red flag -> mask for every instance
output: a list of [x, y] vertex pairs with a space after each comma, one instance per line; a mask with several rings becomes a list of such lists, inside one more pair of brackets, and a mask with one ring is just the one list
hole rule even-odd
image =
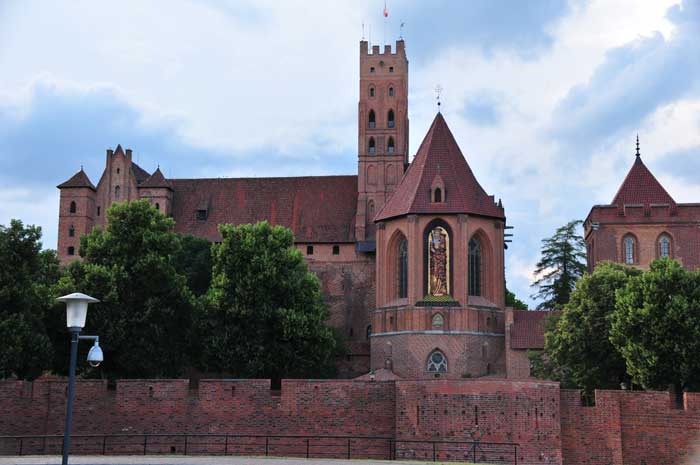
[[383, 13], [384, 17], [388, 17], [388, 10], [386, 5], [386, 1], [385, 4], [385, 5]]

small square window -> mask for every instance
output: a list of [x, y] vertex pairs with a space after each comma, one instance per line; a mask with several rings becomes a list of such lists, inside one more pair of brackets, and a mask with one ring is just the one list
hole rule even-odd
[[312, 245], [308, 245], [307, 248], [307, 252], [306, 250], [307, 255], [313, 255], [314, 253], [314, 247]]
[[374, 73], [375, 71], [375, 67], [370, 67], [370, 73]]
[[340, 249], [338, 245], [334, 245], [332, 249], [332, 254], [335, 255], [339, 255], [340, 251]]
[[71, 246], [70, 248], [69, 246], [67, 252], [69, 256], [71, 256], [75, 255], [75, 248]]
[[202, 209], [198, 209], [197, 212], [196, 217], [198, 221], [206, 221], [207, 219], [208, 214], [207, 210]]
[[389, 68], [389, 72], [392, 73], [394, 72], [394, 67], [392, 66], [390, 67]]

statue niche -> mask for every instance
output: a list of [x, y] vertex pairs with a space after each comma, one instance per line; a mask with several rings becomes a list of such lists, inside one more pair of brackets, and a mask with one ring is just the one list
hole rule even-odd
[[428, 296], [445, 296], [450, 295], [449, 282], [449, 236], [446, 230], [440, 226], [436, 226], [430, 232], [428, 236]]

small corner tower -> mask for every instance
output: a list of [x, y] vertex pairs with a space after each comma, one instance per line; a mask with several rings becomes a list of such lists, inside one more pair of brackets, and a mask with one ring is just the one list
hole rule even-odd
[[95, 205], [96, 189], [81, 166], [80, 171], [63, 183], [56, 186], [60, 191], [59, 225], [57, 251], [60, 262], [64, 265], [78, 258], [79, 243], [81, 235], [89, 233], [94, 225], [95, 215]]
[[408, 145], [409, 127], [407, 98], [408, 94], [408, 63], [403, 39], [396, 41], [396, 47], [393, 54], [390, 45], [385, 45], [383, 51], [375, 44], [370, 52], [367, 41], [363, 40], [360, 44], [360, 79], [358, 121], [358, 200], [355, 233], [356, 241], [374, 241], [374, 216], [384, 205], [397, 186], [408, 164]]

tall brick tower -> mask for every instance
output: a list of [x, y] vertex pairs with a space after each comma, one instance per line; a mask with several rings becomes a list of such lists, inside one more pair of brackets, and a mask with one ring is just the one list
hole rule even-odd
[[88, 234], [94, 226], [95, 218], [96, 189], [82, 168], [75, 175], [65, 182], [57, 186], [60, 191], [58, 244], [58, 257], [63, 265], [79, 258], [78, 253], [81, 235]]
[[357, 241], [373, 241], [375, 236], [374, 217], [383, 206], [398, 184], [408, 163], [408, 145], [409, 127], [407, 98], [408, 94], [408, 62], [405, 51], [405, 44], [403, 40], [396, 41], [395, 54], [391, 50], [391, 45], [385, 45], [382, 53], [379, 46], [373, 46], [370, 54], [368, 42], [363, 40], [360, 44], [360, 84], [358, 116], [358, 200], [355, 233]]

